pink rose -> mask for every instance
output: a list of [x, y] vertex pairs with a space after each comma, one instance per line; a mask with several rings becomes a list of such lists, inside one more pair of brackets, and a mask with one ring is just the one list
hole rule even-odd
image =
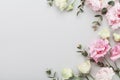
[[90, 48], [90, 52], [89, 50], [90, 54], [91, 59], [92, 57], [97, 63], [98, 61], [98, 59], [102, 57], [104, 57], [104, 54], [105, 56], [110, 49], [109, 41], [107, 40], [99, 39], [94, 42], [92, 44], [89, 48]]
[[102, 68], [98, 71], [96, 75], [95, 80], [112, 80], [113, 76], [114, 74], [115, 76], [115, 74], [112, 68], [104, 67]]
[[116, 60], [119, 58], [120, 58], [120, 43], [118, 44], [111, 49], [111, 57], [110, 55], [111, 60], [115, 61]]
[[94, 11], [96, 11], [96, 12], [101, 10], [102, 8], [102, 0], [86, 0], [86, 4]]
[[113, 31], [114, 30], [119, 28], [120, 26], [120, 3], [117, 1], [116, 1], [114, 6], [112, 8], [108, 9], [108, 11], [106, 15], [107, 20], [109, 25], [112, 26]]

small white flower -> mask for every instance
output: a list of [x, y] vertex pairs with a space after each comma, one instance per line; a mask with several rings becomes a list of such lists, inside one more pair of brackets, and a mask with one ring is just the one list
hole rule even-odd
[[67, 1], [69, 0], [54, 0], [54, 4], [62, 11], [66, 9], [68, 5]]
[[85, 62], [78, 66], [79, 71], [84, 74], [88, 74], [91, 68], [91, 65], [89, 60]]
[[102, 68], [98, 71], [96, 75], [95, 80], [112, 80], [113, 75], [115, 74], [112, 68], [104, 67]]
[[73, 73], [71, 69], [67, 68], [66, 68], [62, 70], [62, 75], [63, 79], [68, 79], [72, 77], [73, 75]]
[[99, 36], [103, 39], [106, 39], [110, 37], [110, 33], [109, 29], [105, 28], [104, 28], [99, 32]]
[[120, 42], [120, 34], [114, 33], [113, 34], [114, 40], [118, 42], [119, 40]]

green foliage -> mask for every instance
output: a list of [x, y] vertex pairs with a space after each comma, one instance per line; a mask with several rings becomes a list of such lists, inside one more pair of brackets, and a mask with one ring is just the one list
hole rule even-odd
[[82, 49], [82, 45], [80, 43], [77, 48], [80, 49], [76, 52], [80, 53], [85, 57], [89, 56], [88, 55], [87, 51], [84, 49]]
[[52, 71], [51, 69], [47, 69], [46, 72], [46, 73], [48, 77], [49, 78], [53, 80], [58, 80], [60, 79], [56, 76], [56, 72]]
[[81, 0], [80, 3], [80, 5], [78, 7], [77, 16], [81, 13], [85, 12], [84, 11], [83, 8], [84, 10], [85, 0]]
[[98, 20], [92, 22], [93, 24], [92, 28], [93, 28], [95, 32], [97, 30], [100, 25], [101, 27], [101, 21], [102, 23], [103, 19], [102, 15], [95, 15], [96, 18], [98, 18]]
[[[115, 4], [115, 2], [113, 1], [109, 1], [108, 4], [112, 6], [116, 5]], [[119, 0], [119, 1], [120, 1], [120, 0]]]
[[108, 8], [103, 8], [101, 13], [104, 15], [106, 14], [108, 10], [106, 9]]

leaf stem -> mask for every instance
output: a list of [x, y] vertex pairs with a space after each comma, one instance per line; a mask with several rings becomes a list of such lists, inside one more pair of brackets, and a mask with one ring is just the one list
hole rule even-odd
[[90, 73], [89, 76], [94, 80], [95, 80], [95, 79]]
[[116, 62], [114, 62], [115, 65], [118, 71], [119, 72], [116, 72], [117, 75], [120, 79], [119, 71], [119, 67], [118, 67]]
[[114, 63], [116, 67], [118, 71], [119, 69], [116, 62], [114, 62]]
[[119, 73], [116, 73], [119, 78], [120, 78], [120, 77]]
[[106, 61], [109, 66], [113, 68], [114, 71], [115, 69], [114, 68], [109, 62], [106, 58], [105, 56], [104, 59]]
[[89, 80], [88, 76], [86, 76], [86, 79]]
[[111, 65], [109, 62], [109, 60], [108, 62], [105, 56], [104, 59], [110, 67]]
[[[105, 61], [109, 64], [109, 66], [113, 68], [114, 72], [116, 73], [119, 78], [120, 78], [119, 72], [115, 72], [115, 69], [114, 68], [104, 56]], [[116, 62], [115, 65], [118, 70], [119, 68], [117, 66]]]

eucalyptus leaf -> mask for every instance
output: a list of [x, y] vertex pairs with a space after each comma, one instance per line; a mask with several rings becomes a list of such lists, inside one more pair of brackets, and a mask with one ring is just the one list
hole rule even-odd
[[109, 1], [108, 4], [112, 6], [116, 5], [115, 4], [115, 2], [113, 1]]
[[82, 49], [82, 45], [80, 43], [77, 48], [80, 49]]
[[53, 1], [55, 0], [47, 0], [50, 7], [51, 6], [53, 5]]
[[51, 70], [50, 69], [45, 72], [49, 75], [51, 75]]
[[94, 16], [100, 18], [101, 22], [103, 19], [102, 15], [96, 15]]
[[106, 14], [108, 10], [106, 9], [108, 8], [103, 8], [101, 13], [104, 15]]
[[77, 15], [78, 17], [79, 13], [83, 13], [84, 12], [83, 8], [84, 10], [85, 0], [81, 0], [81, 2], [79, 6], [78, 7]]
[[104, 67], [104, 64], [101, 62], [96, 63], [101, 67]]
[[84, 51], [83, 53], [82, 51], [82, 55], [86, 57], [88, 56], [88, 55], [87, 51]]

